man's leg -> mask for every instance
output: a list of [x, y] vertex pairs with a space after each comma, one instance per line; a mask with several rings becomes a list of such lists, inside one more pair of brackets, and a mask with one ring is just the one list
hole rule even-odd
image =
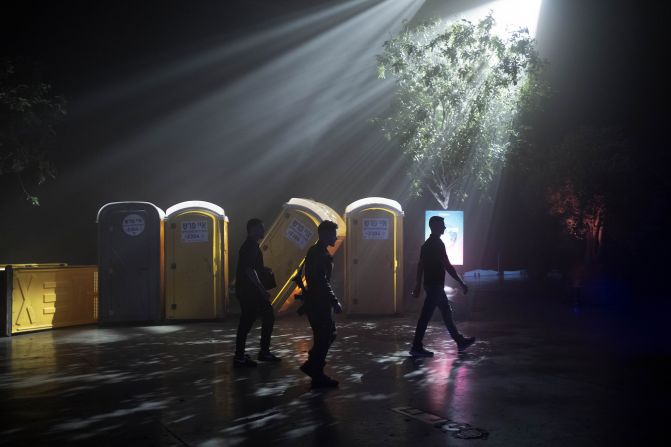
[[339, 382], [325, 375], [323, 371], [326, 362], [325, 360], [331, 344], [335, 338], [335, 324], [331, 314], [323, 314], [311, 318], [310, 322], [313, 329], [314, 339], [313, 347], [310, 352], [308, 361], [301, 367], [302, 371], [311, 376], [313, 388], [328, 388], [337, 387]]
[[260, 312], [262, 319], [262, 325], [260, 347], [260, 352], [258, 358], [259, 360], [264, 361], [277, 362], [282, 360], [270, 352], [270, 342], [275, 320], [274, 311], [271, 304], [265, 300], [260, 303]]
[[250, 359], [246, 358], [245, 353], [246, 338], [256, 318], [257, 314], [256, 308], [249, 300], [250, 297], [242, 295], [239, 298], [241, 313], [238, 327], [236, 337], [235, 365], [240, 366], [253, 366], [256, 364]]
[[426, 288], [426, 295], [416, 328], [413, 343], [413, 349], [421, 350], [423, 347], [423, 338], [429, 322], [432, 316], [436, 306], [436, 292], [431, 288]]
[[308, 363], [312, 366], [312, 369], [323, 375], [323, 368], [325, 363], [325, 359], [330, 345], [332, 321], [324, 315], [314, 315], [309, 318], [311, 326], [313, 330], [313, 346], [309, 353]]
[[448, 299], [443, 289], [440, 293], [437, 293], [438, 299], [436, 300], [436, 304], [442, 316], [444, 324], [451, 336], [455, 341], [460, 341], [463, 337], [459, 332], [453, 320], [453, 316], [450, 304]]
[[458, 330], [453, 320], [453, 316], [450, 304], [446, 295], [443, 290], [441, 295], [437, 301], [437, 306], [441, 313], [445, 325], [452, 338], [456, 342], [459, 352], [463, 351], [475, 342], [475, 337], [464, 337]]

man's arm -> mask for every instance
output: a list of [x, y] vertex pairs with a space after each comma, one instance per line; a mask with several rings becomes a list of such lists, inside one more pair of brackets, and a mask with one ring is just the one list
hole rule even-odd
[[255, 269], [254, 269], [250, 267], [246, 269], [246, 274], [247, 276], [250, 280], [259, 290], [264, 297], [269, 297], [270, 295], [262, 284]]
[[468, 288], [464, 281], [460, 278], [453, 265], [449, 261], [446, 253], [442, 260], [445, 269], [451, 277], [455, 279], [461, 286], [464, 294], [468, 293]]
[[337, 298], [330, 284], [325, 264], [326, 260], [320, 253], [310, 253], [309, 251], [305, 261], [305, 273], [308, 285], [308, 290], [318, 296], [324, 297], [333, 303], [337, 302]]
[[[257, 257], [256, 249], [246, 240], [241, 248], [239, 256], [239, 268], [244, 268], [243, 273], [247, 278], [257, 289], [262, 296], [268, 298], [270, 295], [260, 281], [256, 270], [259, 264]], [[261, 265], [262, 267], [262, 260]]]
[[420, 296], [421, 289], [421, 285], [423, 274], [423, 267], [421, 259], [420, 259], [417, 265], [417, 269], [415, 286], [411, 292], [411, 296], [416, 297]]
[[326, 257], [322, 256], [317, 262], [316, 273], [315, 278], [317, 287], [321, 292], [321, 294], [329, 299], [332, 307], [335, 313], [339, 314], [343, 312], [342, 307], [330, 284], [330, 278], [332, 266], [332, 259], [326, 255]]

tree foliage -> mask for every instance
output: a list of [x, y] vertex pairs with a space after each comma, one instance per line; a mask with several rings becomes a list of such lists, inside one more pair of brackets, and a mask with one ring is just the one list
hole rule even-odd
[[446, 27], [439, 21], [432, 21], [411, 29], [407, 27], [398, 35], [385, 43], [383, 53], [378, 56], [378, 77], [383, 78], [390, 74], [395, 78], [397, 89], [396, 99], [388, 115], [377, 121], [388, 138], [397, 140], [400, 148], [410, 161], [414, 192], [429, 191], [441, 206], [447, 209], [454, 199], [463, 200], [467, 195], [466, 186], [470, 184], [483, 188], [488, 185], [503, 162], [508, 148], [520, 138], [521, 123], [517, 112], [522, 108], [534, 105], [547, 92], [538, 75], [544, 66], [535, 49], [535, 42], [524, 28], [499, 38], [493, 31], [495, 21], [491, 14], [477, 23], [461, 20]]
[[65, 117], [65, 102], [62, 97], [53, 95], [49, 84], [41, 82], [23, 82], [18, 79], [13, 63], [5, 61], [0, 63], [0, 176], [15, 175], [25, 197], [35, 205], [39, 205], [39, 199], [28, 191], [24, 181], [26, 174], [34, 175], [37, 184], [41, 184], [49, 178], [55, 178], [55, 168], [46, 155], [55, 134], [55, 125]]
[[631, 187], [629, 183], [634, 176], [635, 165], [630, 156], [631, 149], [623, 137], [613, 129], [584, 127], [567, 134], [561, 144], [549, 149], [544, 166], [542, 177], [546, 183], [546, 196], [550, 213], [561, 219], [566, 232], [572, 236], [585, 242], [585, 261], [590, 262], [598, 257], [602, 245], [604, 231], [608, 216], [617, 210], [621, 214], [622, 203], [626, 203]]

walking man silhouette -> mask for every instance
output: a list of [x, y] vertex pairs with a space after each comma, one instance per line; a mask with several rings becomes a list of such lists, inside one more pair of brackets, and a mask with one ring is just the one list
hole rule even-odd
[[444, 244], [440, 238], [446, 228], [442, 216], [432, 216], [429, 221], [431, 234], [421, 247], [420, 258], [417, 269], [416, 283], [412, 293], [413, 298], [419, 296], [423, 276], [426, 295], [417, 325], [411, 350], [409, 352], [412, 357], [433, 357], [434, 353], [425, 349], [423, 345], [423, 338], [428, 324], [437, 306], [440, 310], [445, 326], [457, 345], [458, 351], [462, 352], [475, 342], [475, 337], [466, 337], [460, 334], [453, 320], [451, 308], [444, 289], [445, 270], [461, 285], [464, 294], [468, 292], [468, 287], [458, 275], [448, 258]]
[[337, 224], [328, 220], [322, 222], [318, 228], [319, 241], [309, 249], [305, 261], [305, 273], [307, 284], [307, 289], [304, 295], [304, 310], [308, 317], [313, 333], [313, 346], [309, 353], [309, 358], [299, 369], [312, 378], [312, 388], [338, 387], [339, 382], [324, 374], [325, 360], [329, 349], [336, 337], [336, 328], [334, 318], [334, 313], [342, 313], [342, 308], [330, 285], [330, 280], [333, 267], [333, 260], [326, 247], [334, 245], [337, 239]]
[[257, 367], [257, 362], [251, 359], [245, 352], [246, 338], [255, 320], [260, 316], [262, 320], [260, 351], [258, 355], [258, 360], [268, 362], [278, 362], [282, 360], [270, 352], [270, 342], [275, 319], [272, 306], [269, 301], [270, 295], [259, 278], [266, 269], [263, 263], [263, 256], [258, 244], [265, 234], [265, 229], [263, 223], [260, 219], [254, 218], [247, 221], [247, 237], [240, 249], [236, 273], [236, 295], [240, 303], [241, 313], [236, 338], [236, 348], [234, 360], [234, 367]]

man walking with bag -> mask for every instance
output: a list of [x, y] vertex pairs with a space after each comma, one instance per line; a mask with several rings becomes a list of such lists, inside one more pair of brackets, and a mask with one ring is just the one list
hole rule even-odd
[[[240, 249], [236, 273], [236, 295], [240, 305], [241, 313], [236, 338], [236, 348], [234, 360], [234, 367], [255, 367], [258, 363], [245, 354], [246, 338], [255, 320], [261, 316], [262, 322], [260, 349], [257, 360], [267, 362], [278, 362], [282, 360], [270, 352], [270, 342], [275, 319], [273, 310], [267, 289], [273, 288], [275, 284], [263, 284], [262, 278], [272, 277], [272, 273], [264, 266], [262, 253], [257, 243], [265, 236], [265, 229], [263, 223], [260, 219], [254, 218], [247, 221], [247, 237]], [[273, 280], [266, 278], [265, 283]]]

